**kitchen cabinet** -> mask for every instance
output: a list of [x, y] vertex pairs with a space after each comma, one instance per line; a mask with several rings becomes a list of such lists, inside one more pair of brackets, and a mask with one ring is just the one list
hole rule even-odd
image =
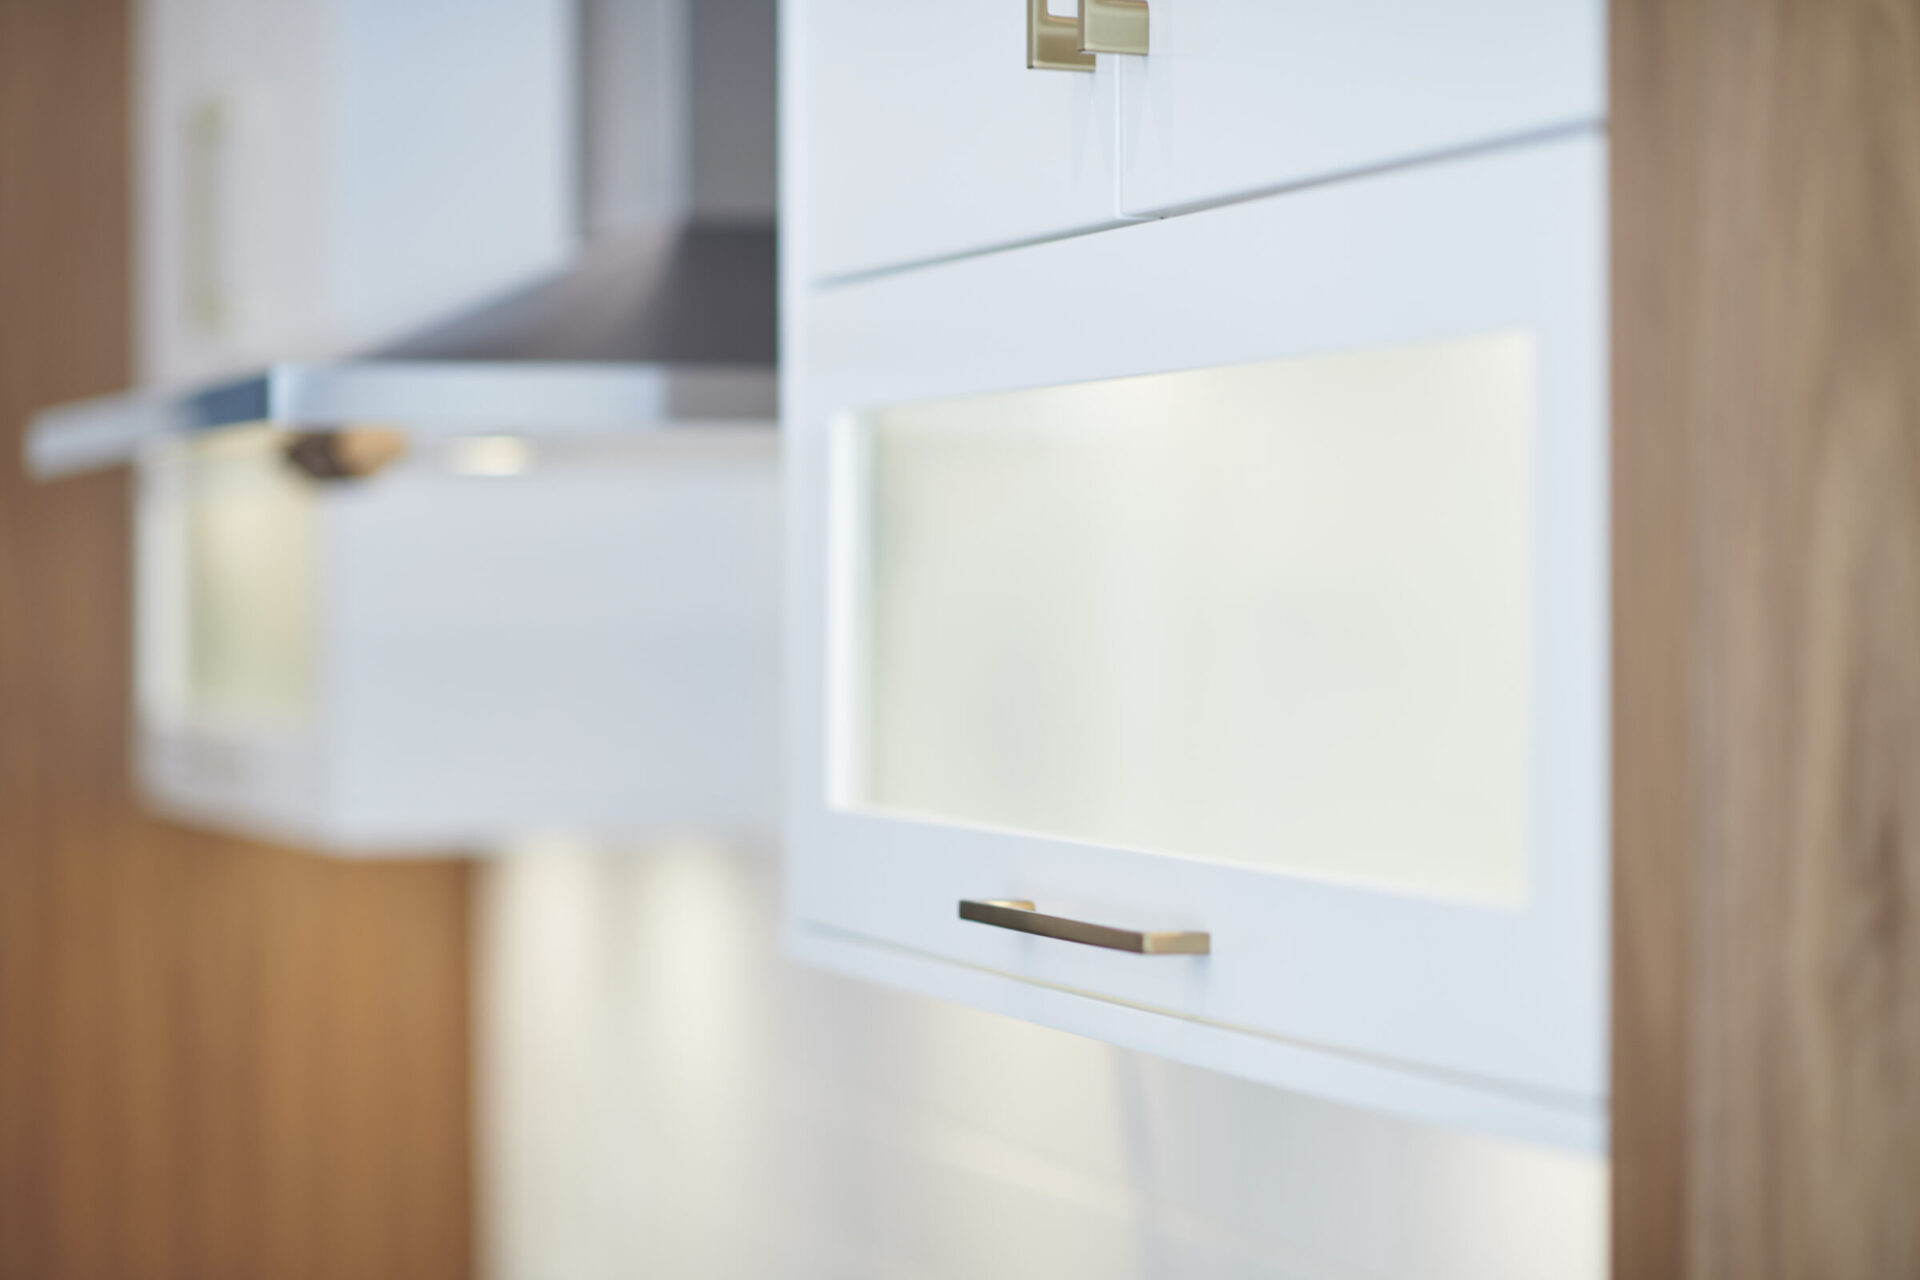
[[161, 438], [138, 461], [137, 768], [149, 801], [178, 816], [339, 854], [484, 852], [519, 837], [558, 831], [627, 839], [697, 835], [755, 841], [770, 838], [776, 787], [778, 486], [773, 432], [766, 425], [716, 420], [608, 432], [413, 434], [406, 457], [368, 477], [320, 482], [287, 464], [288, 434], [261, 427]]
[[1450, 0], [1442, 5], [1373, 0], [1331, 6], [1299, 0], [1154, 0], [1148, 5], [1149, 53], [1086, 55], [1082, 67], [1028, 66], [1027, 49], [1043, 13], [1072, 33], [1078, 0], [1002, 0], [956, 8], [864, 5], [850, 0], [798, 0], [788, 6], [790, 110], [785, 143], [791, 165], [806, 172], [805, 197], [788, 207], [788, 235], [805, 244], [808, 280], [831, 280], [1114, 226], [1131, 220], [1523, 138], [1591, 127], [1605, 116], [1604, 7], [1598, 0]]
[[788, 207], [785, 234], [804, 239], [810, 277], [836, 277], [1098, 227], [1114, 222], [1114, 67], [1078, 72], [1031, 70], [1026, 64], [1026, 0], [958, 5], [871, 4], [861, 0], [814, 0], [786, 22], [788, 101], [803, 104], [785, 123], [787, 156], [808, 169], [807, 199]]
[[576, 20], [572, 0], [275, 0], [140, 0], [134, 30], [136, 254], [140, 382], [150, 385], [193, 384], [272, 359], [322, 359], [365, 350], [565, 265], [576, 243]]
[[1119, 173], [1120, 209], [1128, 215], [1150, 215], [1559, 129], [1593, 125], [1605, 115], [1605, 6], [1598, 0], [1354, 0], [1332, 5], [1303, 0], [1152, 0], [1150, 54], [1111, 57], [1120, 84]]
[[1436, 1120], [1592, 1149], [1606, 1133], [1607, 739], [1605, 144], [1594, 130], [1172, 217], [788, 294], [788, 538], [787, 942], [794, 953], [829, 966], [1281, 1085]]

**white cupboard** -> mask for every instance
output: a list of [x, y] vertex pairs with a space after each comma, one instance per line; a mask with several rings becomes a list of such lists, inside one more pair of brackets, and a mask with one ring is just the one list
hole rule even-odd
[[[824, 284], [813, 260], [790, 264], [784, 318], [788, 502], [787, 945], [798, 954], [840, 969], [1289, 1087], [1455, 1124], [1589, 1148], [1606, 1143], [1607, 703], [1605, 141], [1589, 129], [1128, 226]], [[789, 203], [820, 212], [806, 151], [787, 171]], [[805, 55], [810, 5], [793, 5], [788, 56]], [[1276, 162], [1258, 130], [1239, 129], [1234, 150]], [[804, 103], [788, 137], [818, 133]]]
[[1001, 0], [962, 6], [876, 5], [850, 0], [789, 0], [786, 30], [787, 171], [805, 174], [804, 193], [784, 214], [790, 240], [803, 245], [808, 281], [830, 281], [1032, 242], [1401, 164], [1592, 127], [1605, 115], [1604, 4], [1599, 0], [1359, 0], [1331, 5], [1302, 0], [1151, 0], [1148, 55], [1087, 54], [1081, 67], [1028, 66], [1035, 24], [1050, 21], [1072, 33], [1079, 0]]
[[573, 0], [139, 0], [135, 8], [136, 281], [140, 383], [170, 386], [217, 378], [269, 360], [330, 358], [373, 347], [565, 265], [576, 247], [576, 26]]
[[286, 434], [263, 426], [152, 443], [138, 463], [137, 774], [150, 803], [180, 817], [338, 854], [472, 853], [550, 831], [635, 839], [692, 833], [761, 842], [772, 833], [777, 782], [778, 484], [774, 434], [763, 425], [714, 422], [605, 433], [418, 435], [409, 456], [362, 480], [314, 481], [285, 462]]

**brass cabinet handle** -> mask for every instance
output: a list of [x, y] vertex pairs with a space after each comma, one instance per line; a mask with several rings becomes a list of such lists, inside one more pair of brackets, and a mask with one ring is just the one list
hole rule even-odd
[[1085, 53], [1106, 53], [1144, 55], [1148, 53], [1149, 7], [1147, 0], [1081, 0], [1077, 27], [1078, 49]]
[[1101, 925], [1038, 912], [1030, 900], [960, 900], [958, 917], [963, 920], [1091, 946], [1147, 955], [1206, 955], [1210, 953], [1210, 934], [1204, 931], [1137, 931]]
[[231, 235], [235, 133], [235, 105], [229, 97], [214, 95], [197, 100], [188, 116], [184, 148], [183, 219], [185, 232], [182, 276], [189, 323], [200, 337], [230, 339], [235, 312], [222, 252], [224, 243]]
[[1028, 0], [1027, 44], [1028, 48], [1027, 66], [1032, 69], [1091, 71], [1096, 67], [1093, 53], [1081, 51], [1078, 19], [1057, 17], [1048, 12], [1047, 0]]
[[1028, 0], [1027, 30], [1028, 68], [1037, 69], [1092, 71], [1095, 66], [1095, 52], [1145, 55], [1148, 51], [1148, 0], [1080, 0], [1077, 18], [1056, 17], [1048, 11], [1047, 0]]

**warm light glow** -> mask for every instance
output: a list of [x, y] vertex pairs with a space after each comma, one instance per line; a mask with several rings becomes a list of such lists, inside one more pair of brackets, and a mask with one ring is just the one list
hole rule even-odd
[[278, 432], [251, 428], [211, 433], [174, 449], [170, 459], [174, 480], [151, 535], [178, 559], [167, 576], [184, 595], [178, 658], [192, 712], [203, 718], [252, 726], [302, 724], [311, 713], [315, 693], [319, 518], [314, 487], [285, 464]]
[[853, 548], [865, 605], [853, 622], [862, 673], [852, 794], [856, 803], [1001, 828], [1508, 902], [1525, 895], [1531, 662], [1532, 340], [1519, 332], [1432, 344], [1266, 362], [919, 404], [862, 414], [850, 442], [864, 456], [866, 531]]
[[495, 435], [462, 438], [454, 441], [449, 449], [448, 465], [455, 473], [478, 476], [512, 476], [524, 472], [531, 463], [532, 451], [527, 441], [518, 436]]

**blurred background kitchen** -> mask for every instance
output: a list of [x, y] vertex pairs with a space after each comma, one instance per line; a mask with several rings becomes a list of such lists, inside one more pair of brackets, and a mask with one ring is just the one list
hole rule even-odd
[[[1605, 1161], [1377, 1116], [791, 964], [776, 945], [777, 485], [771, 396], [776, 44], [774, 0], [11, 0], [0, 4], [0, 419], [17, 444], [36, 410], [124, 389], [224, 385], [283, 433], [236, 431], [224, 447], [138, 442], [119, 402], [36, 443], [43, 479], [0, 465], [0, 1267], [5, 1277], [1183, 1276], [1599, 1277], [1605, 1271]], [[732, 370], [736, 387], [523, 388], [569, 409], [480, 421], [429, 379], [356, 413], [408, 433], [408, 454], [369, 479], [321, 479], [280, 466], [282, 442], [299, 433], [340, 449], [338, 405], [265, 404], [274, 366], [346, 371], [309, 395], [368, 395], [343, 359], [374, 350], [509, 371], [619, 358], [674, 372]]]
[[[0, 0], [0, 975], [0, 1277], [156, 1277], [1239, 1277], [1593, 1280], [1610, 1272], [1607, 1158], [1355, 1108], [798, 964], [780, 946], [781, 494], [776, 326], [779, 16], [775, 0]], [[1644, 1182], [1662, 1240], [1710, 1239], [1717, 1224], [1839, 1223], [1798, 1255], [1851, 1263], [1767, 1274], [1911, 1275], [1912, 1232], [1861, 1188], [1909, 1158], [1911, 1058], [1893, 1053], [1808, 1110], [1809, 1179], [1842, 1190], [1805, 1214], [1780, 1143], [1716, 1146], [1717, 1101], [1694, 1116], [1696, 1188], [1755, 1179], [1743, 1209], [1681, 1225], [1681, 1183]], [[1667, 172], [1719, 174], [1717, 217], [1775, 206], [1742, 193], [1869, 192], [1897, 217], [1831, 215], [1836, 244], [1895, 243], [1915, 207], [1845, 146], [1773, 151], [1760, 128], [1739, 155], [1788, 161], [1711, 170], [1675, 144]], [[1920, 84], [1871, 59], [1920, 46], [1906, 17], [1841, 22], [1839, 4], [1779, 45], [1807, 84], [1859, 53], [1836, 85]], [[1721, 64], [1770, 103], [1775, 67], [1735, 6], [1671, 47]], [[1759, 1058], [1724, 1049], [1674, 1070], [1752, 1117], [1819, 1094], [1732, 1091]], [[1655, 119], [1749, 119], [1650, 91], [1623, 106], [1636, 157], [1668, 153]], [[1815, 1043], [1826, 986], [1745, 1045]], [[1835, 280], [1899, 279], [1887, 267], [1809, 270], [1797, 298]], [[1738, 1250], [1698, 1246], [1692, 1274], [1741, 1275]], [[1836, 90], [1831, 128], [1876, 115]], [[863, 0], [814, 3], [849, 29]], [[1731, 946], [1702, 982], [1748, 972]], [[1716, 262], [1705, 234], [1667, 261]], [[1644, 70], [1652, 38], [1618, 46]]]

